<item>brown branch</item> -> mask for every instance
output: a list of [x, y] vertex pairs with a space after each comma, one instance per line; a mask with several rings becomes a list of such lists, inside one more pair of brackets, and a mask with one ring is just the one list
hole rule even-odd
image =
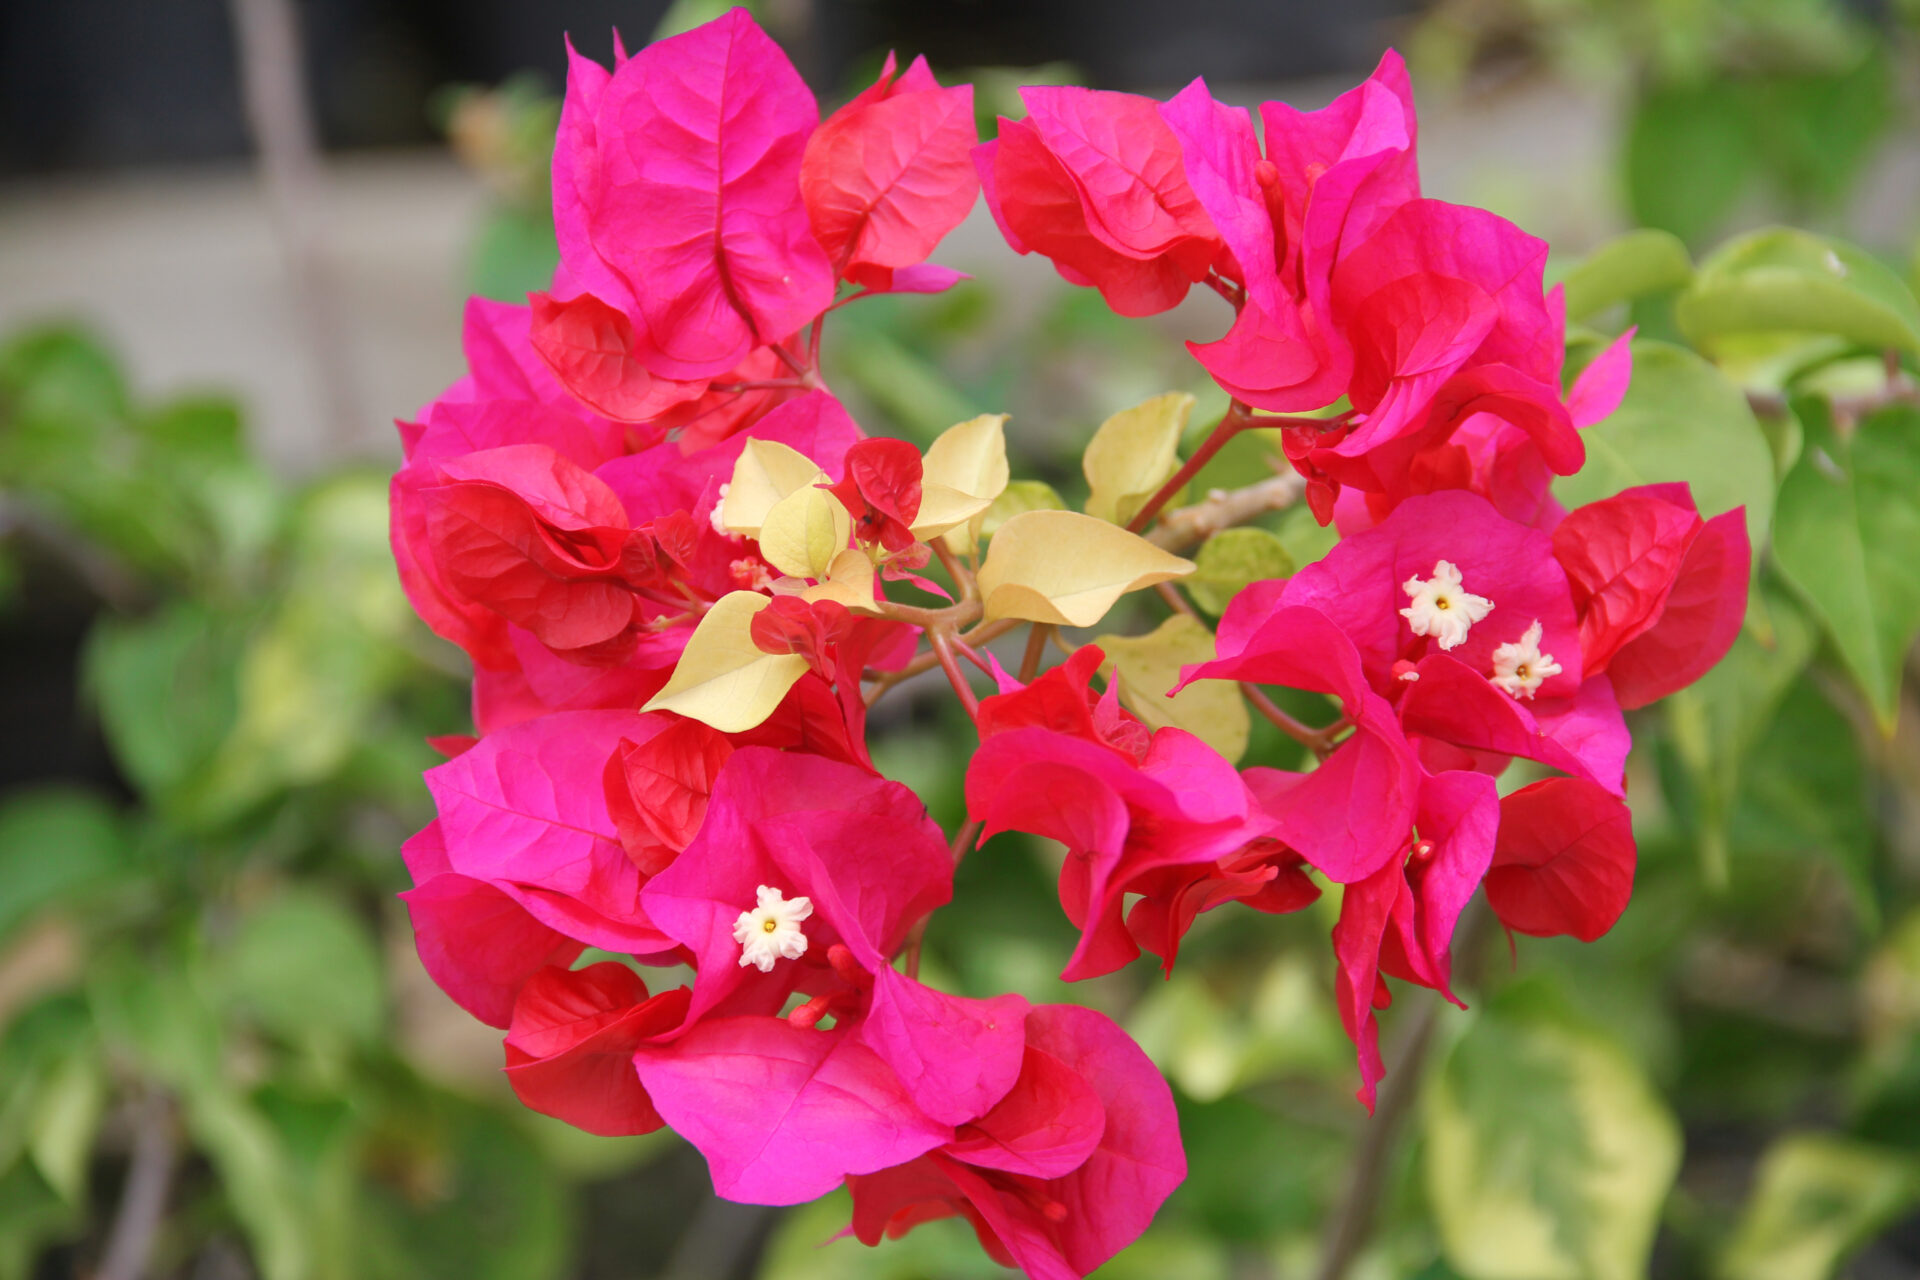
[[1285, 509], [1295, 504], [1304, 494], [1306, 482], [1304, 477], [1290, 471], [1239, 489], [1211, 491], [1204, 501], [1168, 512], [1147, 536], [1153, 542], [1164, 549], [1177, 553], [1204, 542], [1214, 534], [1228, 528], [1248, 523], [1262, 514]]
[[978, 699], [957, 663], [950, 634], [945, 629], [937, 627], [927, 631], [928, 639], [938, 663], [942, 668], [962, 705], [970, 718], [978, 715]]
[[274, 227], [286, 264], [294, 304], [303, 328], [326, 423], [340, 441], [359, 444], [369, 420], [362, 416], [341, 307], [330, 273], [329, 255], [321, 226], [323, 173], [305, 82], [298, 9], [292, 0], [230, 0], [245, 114], [258, 156]]
[[156, 1092], [144, 1099], [137, 1116], [131, 1162], [96, 1280], [144, 1280], [163, 1217], [177, 1159], [176, 1116], [172, 1099], [164, 1093]]
[[[1371, 1233], [1377, 1207], [1387, 1180], [1401, 1123], [1420, 1089], [1442, 998], [1437, 992], [1426, 991], [1420, 1006], [1403, 1029], [1379, 1091], [1375, 1110], [1363, 1134], [1347, 1187], [1329, 1225], [1316, 1280], [1342, 1280]], [[1462, 961], [1455, 976], [1458, 986], [1477, 987], [1487, 934], [1495, 919], [1483, 896], [1475, 896], [1456, 926], [1454, 952]]]
[[1126, 526], [1130, 532], [1139, 533], [1148, 526], [1163, 507], [1240, 431], [1255, 425], [1251, 408], [1235, 400], [1196, 451], [1152, 496]]
[[1017, 676], [1022, 684], [1030, 683], [1038, 673], [1048, 640], [1053, 631], [1053, 625], [1037, 622], [1032, 625]]
[[[1902, 374], [1895, 373], [1884, 387], [1874, 391], [1854, 394], [1829, 396], [1828, 402], [1837, 423], [1850, 424], [1879, 410], [1894, 405], [1920, 406], [1920, 387]], [[1746, 395], [1750, 407], [1757, 415], [1769, 417], [1785, 417], [1790, 411], [1787, 397], [1782, 393], [1750, 391]]]

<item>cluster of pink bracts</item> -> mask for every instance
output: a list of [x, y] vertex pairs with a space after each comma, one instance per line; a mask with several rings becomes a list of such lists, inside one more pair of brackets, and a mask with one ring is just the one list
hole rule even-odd
[[[506, 1033], [508, 1076], [527, 1105], [603, 1135], [671, 1127], [703, 1151], [721, 1196], [782, 1205], [852, 1186], [855, 1234], [870, 1243], [934, 1217], [965, 1214], [992, 1255], [1039, 1278], [1086, 1274], [1139, 1234], [1186, 1172], [1170, 1090], [1119, 1027], [1088, 1009], [938, 993], [893, 966], [912, 931], [951, 896], [953, 853], [912, 792], [871, 769], [860, 680], [913, 658], [916, 627], [784, 593], [754, 621], [754, 643], [809, 662], [773, 716], [744, 734], [640, 707], [664, 685], [704, 609], [731, 591], [770, 591], [781, 575], [715, 512], [748, 438], [787, 444], [827, 471], [863, 545], [911, 568], [921, 465], [910, 448], [863, 435], [816, 377], [823, 316], [864, 293], [940, 290], [959, 277], [924, 260], [984, 191], [1006, 238], [1133, 316], [1165, 309], [1204, 283], [1236, 306], [1232, 331], [1194, 353], [1242, 408], [1345, 411], [1284, 429], [1316, 514], [1346, 535], [1318, 564], [1242, 590], [1220, 621], [1217, 658], [1185, 673], [1331, 694], [1344, 718], [1313, 771], [1240, 770], [1180, 729], [1149, 731], [1094, 686], [1098, 649], [981, 702], [967, 788], [970, 818], [1063, 842], [1062, 904], [1083, 935], [1064, 976], [1089, 978], [1153, 951], [1169, 966], [1197, 914], [1232, 902], [1285, 913], [1318, 897], [1310, 871], [1346, 887], [1334, 937], [1341, 1014], [1359, 1049], [1364, 1100], [1382, 1075], [1373, 1010], [1388, 1003], [1387, 975], [1447, 993], [1455, 919], [1478, 888], [1511, 930], [1597, 938], [1623, 910], [1634, 878], [1623, 713], [1696, 680], [1727, 649], [1742, 621], [1750, 559], [1741, 512], [1702, 521], [1683, 486], [1648, 486], [1566, 513], [1547, 486], [1583, 462], [1579, 429], [1613, 409], [1630, 374], [1623, 343], [1601, 354], [1563, 397], [1561, 305], [1541, 287], [1546, 245], [1487, 213], [1419, 198], [1411, 98], [1397, 58], [1320, 113], [1264, 105], [1264, 153], [1247, 112], [1214, 102], [1200, 81], [1169, 102], [1064, 87], [1025, 90], [1029, 115], [977, 146], [970, 87], [941, 88], [921, 62], [882, 79], [824, 122], [790, 63], [741, 10], [605, 68], [575, 56], [552, 171], [562, 267], [530, 307], [471, 302], [464, 339], [471, 373], [402, 429], [407, 461], [392, 483], [393, 547], [415, 608], [473, 658], [476, 738], [441, 741], [450, 760], [427, 774], [439, 819], [408, 843], [409, 905], [425, 967], [456, 1002]], [[587, 948], [693, 969], [692, 984], [655, 993], [623, 962], [572, 967]], [[1502, 799], [1493, 779], [1517, 755], [1559, 772]]]

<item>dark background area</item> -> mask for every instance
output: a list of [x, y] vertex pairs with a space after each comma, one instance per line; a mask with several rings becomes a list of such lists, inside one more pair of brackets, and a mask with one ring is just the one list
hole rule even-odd
[[[1388, 41], [1393, 21], [1416, 7], [1407, 0], [1354, 0], [1350, 3], [1256, 0], [1060, 0], [1056, 3], [991, 0], [930, 4], [848, 0], [769, 5], [768, 23], [789, 44], [814, 88], [830, 98], [886, 49], [938, 50], [946, 67], [1072, 63], [1093, 83], [1129, 91], [1181, 83], [1198, 72], [1218, 81], [1260, 81], [1367, 69]], [[8, 0], [0, 6], [0, 176], [237, 157], [247, 152], [228, 6], [221, 0]], [[312, 0], [301, 5], [309, 73], [321, 135], [331, 149], [425, 144], [436, 137], [429, 104], [438, 87], [453, 82], [492, 83], [525, 68], [538, 69], [555, 89], [564, 81], [564, 55], [550, 34], [568, 29], [583, 52], [605, 59], [614, 26], [636, 47], [667, 11], [665, 0]]]

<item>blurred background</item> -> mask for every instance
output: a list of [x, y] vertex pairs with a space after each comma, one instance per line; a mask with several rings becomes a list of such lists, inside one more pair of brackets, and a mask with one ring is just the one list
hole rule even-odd
[[[427, 821], [425, 736], [468, 730], [462, 660], [416, 624], [386, 552], [385, 478], [399, 455], [392, 426], [461, 374], [460, 302], [471, 291], [516, 301], [554, 265], [545, 175], [568, 34], [591, 57], [714, 17], [720, 5], [648, 0], [0, 0], [0, 1213], [0, 1280], [337, 1278], [924, 1280], [1002, 1274], [949, 1222], [877, 1251], [826, 1242], [846, 1219], [843, 1199], [782, 1213], [714, 1202], [698, 1158], [675, 1139], [595, 1140], [520, 1110], [499, 1077], [500, 1045], [425, 980], [400, 905], [400, 840]], [[1776, 1280], [1920, 1276], [1920, 743], [1912, 714], [1882, 735], [1791, 593], [1769, 577], [1758, 629], [1711, 688], [1635, 722], [1641, 881], [1626, 919], [1594, 947], [1482, 938], [1467, 962], [1476, 1014], [1442, 1018], [1428, 1087], [1381, 1172], [1376, 1233], [1350, 1275], [1614, 1280], [1642, 1274], [1625, 1221], [1656, 1215], [1652, 1276]], [[1904, 0], [1375, 0], [1280, 2], [766, 0], [755, 9], [830, 109], [870, 80], [889, 47], [975, 85], [984, 137], [1024, 83], [1072, 82], [1165, 96], [1200, 74], [1227, 100], [1323, 104], [1397, 46], [1413, 64], [1427, 194], [1491, 207], [1554, 244], [1553, 276], [1628, 229], [1657, 228], [1697, 255], [1737, 232], [1779, 220], [1848, 237], [1907, 280], [1920, 223], [1920, 6]], [[1068, 992], [1051, 977], [1070, 948], [1045, 851], [1010, 838], [964, 864], [959, 907], [935, 920], [928, 968], [956, 989], [1086, 1001], [1119, 1016], [1175, 1082], [1193, 1173], [1150, 1234], [1104, 1276], [1250, 1280], [1310, 1275], [1366, 1124], [1331, 996], [1330, 904], [1281, 920], [1225, 912], [1196, 929], [1171, 983], [1144, 966]], [[980, 207], [936, 255], [976, 279], [939, 298], [881, 299], [842, 313], [828, 342], [830, 380], [868, 430], [920, 439], [978, 411], [1010, 411], [1017, 466], [1073, 495], [1079, 447], [1106, 414], [1173, 387], [1223, 407], [1176, 340], [1217, 336], [1225, 308], [1204, 297], [1150, 323], [1124, 321], [1003, 243]], [[941, 697], [882, 703], [874, 755], [955, 827], [967, 732]], [[1672, 283], [1656, 281], [1589, 323], [1673, 338]], [[1267, 468], [1248, 436], [1201, 483], [1246, 483]], [[1297, 564], [1329, 545], [1300, 511], [1274, 526]], [[1438, 1155], [1477, 1151], [1472, 1196], [1446, 1195]], [[1294, 763], [1259, 724], [1245, 763]], [[1799, 441], [1768, 436], [1785, 474]]]

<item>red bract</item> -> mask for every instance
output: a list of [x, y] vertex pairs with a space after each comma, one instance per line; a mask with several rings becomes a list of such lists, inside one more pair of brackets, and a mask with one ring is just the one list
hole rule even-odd
[[569, 392], [585, 405], [613, 420], [640, 423], [703, 394], [707, 383], [676, 381], [654, 376], [638, 358], [638, 337], [627, 315], [588, 293], [564, 300], [548, 294], [531, 294], [533, 314], [532, 344]]
[[1186, 178], [1178, 139], [1159, 116], [1155, 101], [1135, 95], [1066, 87], [1028, 87], [1020, 91], [1029, 113], [1025, 121], [1000, 120], [998, 137], [974, 152], [991, 211], [1012, 248], [1021, 253], [1040, 252], [1071, 282], [1096, 286], [1111, 307], [1123, 315], [1149, 315], [1176, 306], [1193, 284], [1205, 279], [1221, 249], [1220, 238]]
[[[639, 1049], [638, 1074], [668, 1122], [706, 1154], [720, 1195], [763, 1203], [797, 1203], [828, 1191], [845, 1176], [895, 1165], [952, 1138], [951, 1125], [982, 1114], [1005, 1095], [1019, 1072], [1025, 1001], [1011, 995], [987, 1002], [943, 995], [899, 974], [888, 962], [914, 923], [951, 894], [951, 860], [940, 832], [908, 790], [849, 766], [757, 748], [738, 750], [720, 773], [700, 835], [643, 893], [644, 908], [694, 959], [697, 975], [685, 1028], [667, 1041]], [[787, 1018], [776, 1016], [796, 990], [813, 998]], [[767, 941], [762, 949], [758, 910], [765, 915]]]
[[554, 166], [554, 206], [563, 266], [575, 285], [629, 316], [633, 330], [633, 358], [655, 377], [687, 381], [723, 375], [759, 346], [785, 339], [831, 304], [834, 273], [810, 228], [799, 185], [802, 154], [818, 120], [816, 102], [785, 56], [741, 8], [718, 20], [649, 46], [608, 73], [576, 55], [572, 63]]
[[971, 85], [940, 88], [921, 58], [895, 79], [891, 52], [878, 80], [823, 123], [807, 144], [799, 180], [814, 234], [840, 277], [882, 292], [897, 287], [896, 271], [920, 264], [971, 209], [979, 189], [969, 154], [976, 141]]
[[983, 740], [967, 772], [968, 816], [983, 824], [983, 838], [1012, 828], [1056, 839], [1069, 847], [1060, 882], [1061, 904], [1083, 937], [1062, 974], [1070, 981], [1110, 972], [1136, 958], [1141, 951], [1124, 918], [1125, 896], [1145, 890], [1146, 879], [1168, 868], [1209, 866], [1269, 832], [1269, 824], [1232, 766], [1197, 738], [1175, 727], [1148, 732], [1118, 709], [1116, 688], [1093, 700], [1089, 682], [1104, 655], [1090, 645], [1026, 689], [985, 699], [978, 720]]
[[1655, 485], [1632, 489], [1572, 512], [1554, 531], [1554, 549], [1575, 588], [1583, 639], [1597, 655], [1594, 668], [1609, 670], [1623, 706], [1639, 707], [1691, 684], [1718, 662], [1737, 636], [1744, 619], [1751, 558], [1743, 508], [1701, 521], [1686, 485]]
[[644, 1040], [676, 1027], [683, 1017], [689, 993], [681, 987], [650, 997], [645, 983], [631, 968], [616, 962], [601, 962], [576, 971], [550, 966], [533, 975], [519, 993], [505, 1045], [507, 1078], [520, 1100], [531, 1109], [558, 1118], [590, 1133], [608, 1136], [642, 1134], [657, 1130], [663, 1123], [634, 1072], [631, 1055]]
[[830, 490], [855, 518], [855, 536], [860, 542], [883, 547], [888, 553], [897, 555], [910, 549], [917, 540], [909, 528], [919, 511], [922, 500], [923, 461], [918, 451], [906, 441], [882, 438], [862, 441], [847, 451], [845, 479]]
[[1452, 937], [1459, 915], [1478, 888], [1492, 858], [1500, 812], [1494, 780], [1471, 772], [1447, 772], [1423, 777], [1414, 832], [1403, 852], [1367, 877], [1347, 886], [1332, 939], [1337, 959], [1336, 995], [1342, 1021], [1358, 1052], [1362, 1083], [1357, 1095], [1371, 1111], [1377, 1083], [1384, 1074], [1374, 1011], [1392, 1003], [1383, 973], [1435, 989], [1459, 1004], [1450, 989]]
[[1486, 884], [1489, 904], [1507, 927], [1533, 936], [1571, 935], [1590, 942], [1608, 932], [1630, 900], [1637, 857], [1630, 814], [1621, 799], [1579, 778], [1553, 778], [1532, 784], [1500, 800], [1499, 838]]
[[1145, 1055], [1115, 1024], [1097, 1013], [1070, 1005], [1034, 1007], [1026, 1019], [1027, 1052], [1018, 1081], [999, 1106], [959, 1130], [954, 1141], [909, 1164], [849, 1180], [854, 1204], [852, 1231], [866, 1245], [900, 1236], [924, 1222], [955, 1215], [967, 1217], [990, 1256], [1039, 1280], [1086, 1276], [1135, 1239], [1187, 1172], [1171, 1092]]
[[702, 825], [715, 778], [735, 747], [727, 736], [697, 721], [680, 720], [640, 743], [623, 739], [605, 766], [604, 782], [607, 805], [623, 849], [641, 871], [651, 876], [664, 869], [689, 843]]

